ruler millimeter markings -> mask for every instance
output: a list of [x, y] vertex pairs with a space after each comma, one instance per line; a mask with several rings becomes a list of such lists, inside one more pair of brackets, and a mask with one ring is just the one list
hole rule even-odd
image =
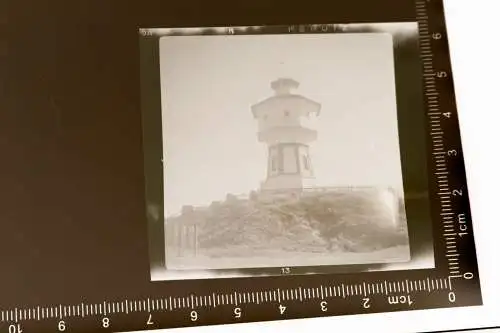
[[437, 196], [436, 201], [439, 206], [441, 224], [449, 275], [453, 278], [461, 278], [472, 279], [475, 274], [461, 266], [460, 248], [463, 243], [465, 251], [475, 251], [473, 246], [471, 217], [467, 201], [467, 191], [465, 181], [465, 168], [463, 164], [458, 119], [453, 102], [453, 90], [449, 88], [451, 77], [451, 71], [446, 34], [444, 27], [444, 16], [442, 0], [416, 0], [416, 7], [417, 17], [419, 24], [421, 56], [422, 55], [425, 98], [429, 123], [432, 157], [430, 162], [433, 167]]
[[106, 301], [99, 303], [28, 307], [0, 311], [0, 322], [9, 324], [9, 332], [18, 332], [23, 327], [20, 323], [34, 322], [46, 320], [56, 320], [58, 330], [63, 332], [67, 329], [66, 324], [75, 319], [89, 317], [97, 318], [102, 328], [107, 328], [113, 323], [112, 319], [114, 315], [143, 314], [145, 319], [144, 324], [149, 327], [157, 319], [155, 313], [160, 313], [158, 319], [161, 320], [161, 313], [174, 312], [176, 316], [180, 313], [184, 313], [192, 323], [201, 320], [200, 314], [203, 310], [217, 308], [223, 312], [228, 306], [236, 319], [242, 318], [246, 306], [256, 306], [262, 304], [272, 305], [280, 316], [285, 315], [288, 304], [302, 304], [311, 303], [316, 305], [319, 314], [328, 315], [334, 314], [336, 309], [335, 305], [348, 301], [354, 301], [361, 310], [371, 309], [373, 302], [382, 302], [397, 309], [402, 306], [410, 308], [421, 297], [434, 294], [447, 298], [449, 303], [454, 303], [456, 298], [453, 288], [453, 280], [449, 278], [425, 278], [416, 280], [407, 279], [402, 281], [387, 280], [367, 283], [322, 285], [318, 287], [307, 287], [268, 289], [257, 291], [244, 292], [236, 291], [228, 293], [196, 295], [192, 294], [180, 297], [149, 298], [136, 300]]

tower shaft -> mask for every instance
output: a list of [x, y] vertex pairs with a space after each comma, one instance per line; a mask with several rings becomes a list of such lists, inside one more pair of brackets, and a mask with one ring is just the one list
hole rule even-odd
[[290, 93], [290, 89], [297, 88], [299, 83], [291, 79], [279, 79], [272, 82], [271, 86], [275, 91], [275, 95], [270, 97], [263, 101], [252, 106], [252, 113], [258, 121], [258, 140], [266, 144], [268, 148], [267, 176], [261, 186], [262, 190], [302, 189], [314, 186], [314, 173], [310, 153], [309, 144], [316, 140], [317, 136], [316, 130], [312, 128], [315, 116], [319, 114], [320, 104], [302, 96]]

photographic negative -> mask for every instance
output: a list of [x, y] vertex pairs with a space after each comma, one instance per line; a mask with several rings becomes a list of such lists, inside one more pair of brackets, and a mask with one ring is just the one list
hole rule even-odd
[[[161, 107], [161, 158], [162, 206], [163, 223], [162, 236], [164, 267], [152, 267], [152, 280], [283, 274], [284, 271], [299, 274], [345, 270], [379, 270], [394, 267], [411, 267], [414, 256], [411, 250], [412, 240], [407, 196], [416, 194], [405, 189], [404, 147], [401, 143], [401, 125], [396, 83], [395, 34], [399, 38], [418, 33], [415, 23], [315, 26], [290, 27], [283, 33], [242, 33], [235, 33], [235, 29], [213, 28], [206, 34], [203, 29], [158, 30], [159, 83]], [[425, 265], [433, 265], [432, 253]]]

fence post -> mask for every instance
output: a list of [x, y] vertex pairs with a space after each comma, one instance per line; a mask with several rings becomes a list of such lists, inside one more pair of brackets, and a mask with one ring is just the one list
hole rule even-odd
[[197, 226], [198, 225], [194, 224], [193, 228], [194, 236], [193, 234], [194, 250], [194, 254], [195, 258], [197, 256], [198, 248], [198, 243], [197, 230]]

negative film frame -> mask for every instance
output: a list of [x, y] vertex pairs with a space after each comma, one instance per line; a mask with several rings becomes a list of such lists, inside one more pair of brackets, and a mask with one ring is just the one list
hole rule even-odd
[[[439, 231], [432, 223], [429, 190], [429, 174], [427, 128], [425, 109], [422, 68], [419, 45], [419, 34], [417, 22], [401, 22], [412, 25], [412, 29], [403, 31], [397, 29], [398, 23], [340, 24], [316, 24], [285, 26], [255, 26], [188, 28], [156, 28], [139, 30], [142, 122], [143, 134], [144, 165], [150, 263], [151, 272], [166, 269], [163, 194], [163, 170], [162, 123], [159, 40], [164, 36], [278, 34], [325, 33], [390, 33], [393, 38], [396, 95], [399, 139], [405, 203], [411, 260], [407, 268], [400, 264], [393, 267], [391, 263], [324, 266], [294, 266], [292, 274], [319, 274], [350, 273], [387, 270], [413, 269], [412, 262], [425, 260], [431, 262], [428, 266], [415, 268], [434, 268], [438, 264], [434, 249], [433, 234]], [[219, 278], [229, 277], [270, 276], [283, 274], [282, 267], [263, 268], [214, 269], [214, 277]], [[182, 279], [189, 275], [194, 279], [201, 278], [196, 270], [180, 272]], [[175, 281], [176, 271], [167, 270]]]

